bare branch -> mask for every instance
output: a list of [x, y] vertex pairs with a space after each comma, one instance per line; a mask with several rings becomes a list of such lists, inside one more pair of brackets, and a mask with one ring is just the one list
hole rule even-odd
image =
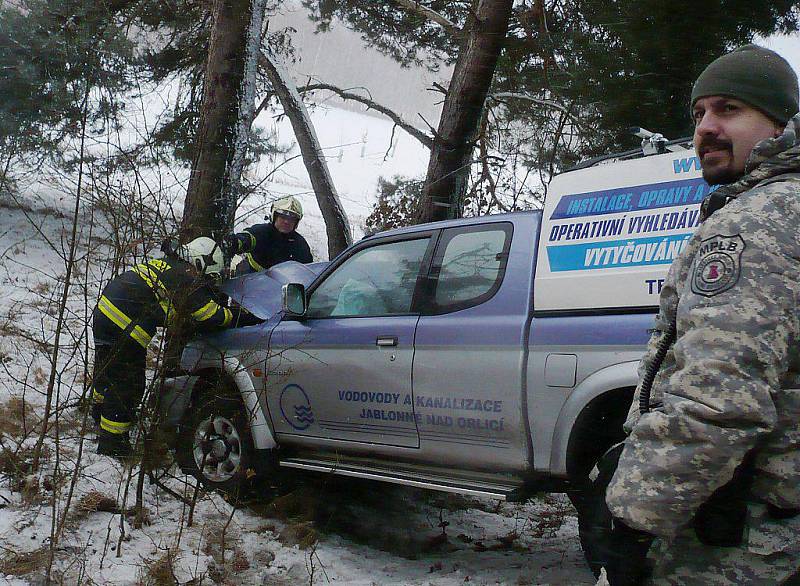
[[566, 115], [572, 122], [579, 126], [583, 126], [583, 123], [565, 106], [555, 101], [535, 97], [527, 94], [512, 92], [498, 92], [489, 95], [489, 98], [493, 99], [499, 102], [510, 99], [519, 99], [524, 100], [541, 105], [550, 107], [559, 111]]
[[419, 141], [429, 149], [433, 147], [433, 139], [403, 119], [400, 115], [368, 98], [337, 87], [329, 84], [321, 83], [314, 83], [298, 88], [299, 93], [304, 93], [317, 90], [325, 90], [333, 92], [343, 99], [355, 101], [366, 105], [368, 109], [374, 110], [388, 117], [397, 125]]
[[436, 132], [436, 130], [425, 118], [422, 114], [418, 114], [423, 121], [428, 127], [432, 133], [435, 139], [438, 136]]
[[388, 146], [385, 154], [383, 159], [384, 163], [387, 160], [391, 153], [395, 135], [396, 127], [397, 129], [397, 124], [393, 124], [391, 133]]
[[409, 11], [422, 16], [432, 22], [438, 24], [448, 32], [456, 36], [461, 34], [462, 30], [454, 23], [440, 13], [425, 6], [420, 2], [415, 0], [394, 0], [394, 2]]
[[259, 66], [268, 78], [276, 95], [281, 103], [293, 129], [326, 226], [329, 258], [333, 258], [353, 242], [347, 215], [342, 206], [326, 162], [325, 157], [310, 118], [296, 86], [283, 65], [279, 57], [267, 51], [262, 51], [259, 57]]
[[439, 83], [437, 82], [433, 82], [431, 88], [428, 88], [428, 91], [436, 91], [446, 96], [448, 92], [447, 88], [446, 88]]

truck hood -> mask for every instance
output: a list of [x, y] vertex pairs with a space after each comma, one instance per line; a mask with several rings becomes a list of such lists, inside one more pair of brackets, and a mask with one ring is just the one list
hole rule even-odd
[[282, 310], [282, 286], [288, 283], [298, 283], [308, 286], [322, 271], [329, 263], [323, 262], [304, 264], [293, 261], [286, 261], [261, 272], [253, 273], [225, 281], [221, 284], [220, 289], [233, 300], [259, 319], [267, 320]]

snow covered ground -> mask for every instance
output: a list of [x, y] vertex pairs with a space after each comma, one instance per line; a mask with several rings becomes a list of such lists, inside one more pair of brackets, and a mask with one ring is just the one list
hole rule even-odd
[[[0, 584], [41, 584], [52, 554], [52, 581], [67, 584], [496, 584], [594, 584], [582, 560], [574, 512], [565, 497], [543, 495], [522, 506], [351, 481], [295, 477], [294, 489], [273, 500], [274, 494], [266, 494], [263, 502], [236, 509], [217, 494], [199, 494], [190, 524], [189, 506], [175, 495], [191, 500], [193, 486], [165, 456], [157, 456], [165, 465], [156, 484], [145, 478], [142, 488], [143, 519], [132, 516], [139, 474], [95, 453], [94, 435], [76, 406], [87, 385], [86, 368], [91, 362], [91, 341], [87, 333], [88, 318], [101, 286], [111, 273], [111, 248], [125, 244], [133, 256], [150, 244], [130, 226], [143, 209], [157, 225], [159, 213], [178, 213], [188, 174], [185, 169], [157, 169], [135, 178], [119, 173], [112, 180], [90, 173], [84, 177], [83, 201], [78, 207], [76, 263], [70, 281], [56, 368], [50, 366], [69, 249], [77, 176], [43, 172], [19, 176], [17, 195], [0, 192], [0, 498]], [[361, 224], [371, 208], [378, 176], [423, 175], [428, 156], [415, 141], [379, 119], [330, 108], [317, 108], [313, 115], [335, 181], [358, 239]], [[251, 180], [280, 165], [270, 181], [239, 210], [240, 226], [259, 221], [272, 199], [290, 193], [300, 197], [307, 211], [301, 227], [318, 259], [326, 258], [325, 229], [300, 159], [290, 152], [286, 161], [267, 161], [251, 172]], [[49, 384], [54, 392], [54, 418], [39, 474], [27, 474]], [[266, 114], [258, 121], [289, 143], [292, 137], [285, 121], [275, 122]], [[140, 203], [134, 206], [121, 199], [127, 194]], [[90, 147], [102, 153], [103, 140]]]

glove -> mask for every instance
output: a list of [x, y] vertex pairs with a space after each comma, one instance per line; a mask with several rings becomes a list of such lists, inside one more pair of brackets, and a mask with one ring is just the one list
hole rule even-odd
[[236, 254], [240, 252], [241, 242], [242, 242], [238, 235], [233, 233], [226, 235], [222, 238], [221, 247], [226, 256], [231, 257]]

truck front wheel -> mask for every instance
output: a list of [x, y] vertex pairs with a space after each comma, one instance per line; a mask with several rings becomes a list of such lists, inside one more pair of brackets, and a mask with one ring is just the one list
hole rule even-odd
[[208, 390], [201, 394], [186, 414], [181, 424], [176, 450], [177, 459], [183, 471], [194, 476], [207, 488], [219, 491], [236, 501], [246, 497], [256, 476], [253, 443], [245, 408], [238, 393], [224, 393]]

